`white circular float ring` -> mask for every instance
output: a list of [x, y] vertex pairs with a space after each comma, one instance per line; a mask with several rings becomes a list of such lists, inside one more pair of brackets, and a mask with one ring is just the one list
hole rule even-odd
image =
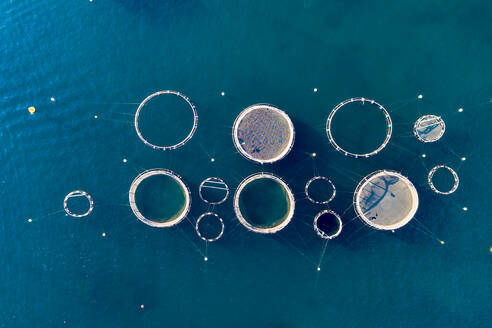
[[[94, 206], [93, 201], [91, 195], [84, 191], [80, 190], [75, 190], [66, 195], [63, 202], [64, 209], [67, 214], [73, 217], [84, 217], [88, 215], [92, 212]], [[85, 213], [79, 214], [71, 212], [69, 208], [68, 207], [68, 199], [74, 197], [86, 197], [89, 202], [89, 208]]]
[[[139, 174], [133, 181], [130, 187], [129, 194], [129, 201], [132, 211], [137, 218], [144, 223], [150, 226], [161, 228], [166, 227], [170, 227], [175, 225], [182, 221], [188, 214], [191, 206], [191, 194], [189, 189], [180, 176], [172, 171], [171, 170], [158, 168], [159, 169], [153, 169], [147, 170]], [[140, 212], [136, 204], [135, 199], [135, 193], [138, 187], [142, 181], [149, 177], [156, 175], [165, 175], [170, 177], [174, 179], [181, 187], [185, 194], [185, 209], [175, 217], [170, 220], [162, 222], [159, 222], [148, 219]]]
[[[186, 144], [193, 136], [197, 128], [198, 124], [198, 116], [197, 111], [195, 106], [188, 97], [179, 92], [170, 90], [165, 90], [156, 92], [150, 95], [142, 101], [139, 105], [135, 115], [134, 124], [137, 134], [139, 138], [143, 143], [152, 148], [164, 151], [176, 149]], [[147, 102], [151, 99], [155, 97], [164, 94], [168, 94], [175, 95], [181, 98], [187, 102], [191, 109], [193, 113], [193, 125], [188, 135], [181, 141], [176, 144], [168, 146], [161, 146], [153, 144], [144, 138], [139, 128], [138, 122], [140, 113], [143, 108]]]
[[[318, 204], [326, 204], [333, 200], [336, 195], [336, 189], [332, 181], [326, 177], [322, 176], [316, 176], [312, 178], [306, 183], [304, 191], [307, 198], [307, 199], [313, 203]], [[333, 192], [329, 199], [323, 201], [317, 200], [311, 197], [309, 193], [309, 188], [311, 184], [312, 183], [317, 180], [321, 180], [325, 181], [330, 184], [333, 190]]]
[[[335, 212], [331, 210], [323, 210], [316, 215], [314, 219], [313, 224], [314, 229], [318, 235], [322, 238], [327, 239], [332, 239], [340, 235], [343, 226], [342, 221], [339, 215]], [[339, 226], [338, 230], [334, 233], [330, 235], [328, 235], [324, 232], [319, 229], [317, 225], [317, 223], [320, 217], [325, 214], [330, 214], [334, 216], [337, 220]]]
[[[373, 100], [360, 97], [356, 97], [345, 100], [333, 108], [328, 117], [326, 125], [326, 131], [330, 144], [339, 152], [347, 156], [357, 158], [362, 157], [366, 158], [375, 155], [385, 148], [387, 144], [388, 144], [392, 134], [392, 121], [390, 116], [387, 110], [380, 104]], [[383, 113], [385, 117], [386, 123], [386, 135], [385, 139], [381, 145], [376, 149], [370, 152], [366, 153], [354, 153], [346, 150], [339, 146], [335, 140], [332, 134], [331, 122], [335, 114], [345, 105], [354, 102], [362, 102], [363, 104], [366, 102], [376, 105]]]
[[[210, 177], [202, 181], [199, 187], [199, 195], [202, 200], [206, 203], [213, 205], [218, 205], [224, 203], [227, 199], [229, 195], [229, 188], [225, 182], [221, 178], [215, 177]], [[203, 188], [211, 188], [216, 189], [225, 190], [225, 194], [223, 198], [218, 201], [211, 201], [207, 199], [204, 197], [202, 192]], [[208, 183], [209, 185], [206, 184]]]
[[[221, 238], [224, 232], [224, 223], [222, 219], [216, 213], [210, 212], [206, 212], [199, 216], [199, 217], [196, 222], [195, 227], [197, 234], [202, 240], [209, 242], [213, 242]], [[219, 221], [221, 226], [221, 230], [220, 232], [216, 237], [212, 238], [207, 238], [205, 237], [200, 233], [199, 226], [200, 221], [206, 216], [210, 216], [214, 217]]]
[[[457, 174], [453, 169], [448, 166], [444, 165], [437, 165], [431, 169], [428, 175], [428, 183], [431, 189], [435, 192], [439, 194], [443, 194], [446, 195], [454, 193], [457, 189], [459, 185], [459, 178]], [[435, 172], [440, 169], [445, 169], [449, 171], [453, 177], [454, 181], [453, 187], [448, 191], [441, 191], [436, 188], [432, 180], [435, 173]]]

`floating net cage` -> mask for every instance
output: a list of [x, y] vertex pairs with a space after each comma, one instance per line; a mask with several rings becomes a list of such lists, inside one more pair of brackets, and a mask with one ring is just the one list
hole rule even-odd
[[440, 139], [443, 135], [445, 131], [445, 124], [441, 117], [434, 115], [424, 115], [417, 120], [414, 125], [413, 132], [416, 138], [420, 141], [425, 143], [434, 142]]
[[[170, 170], [158, 168], [144, 171], [137, 176], [133, 181], [130, 187], [129, 194], [129, 201], [131, 209], [137, 218], [144, 223], [150, 226], [162, 228], [163, 227], [170, 227], [175, 225], [182, 221], [187, 215], [191, 206], [191, 195], [189, 189], [180, 176]], [[163, 178], [163, 190], [156, 190], [154, 191], [160, 195], [168, 195], [173, 193], [179, 197], [179, 202], [176, 202], [172, 213], [156, 217], [146, 217], [138, 207], [136, 201], [136, 196], [139, 186], [154, 177], [158, 177]], [[164, 202], [158, 205], [170, 206], [170, 204]]]
[[209, 242], [213, 242], [221, 238], [224, 232], [224, 224], [222, 219], [216, 213], [210, 212], [206, 212], [199, 216], [196, 222], [195, 227], [196, 232], [199, 237], [203, 240]]
[[[307, 199], [313, 203], [318, 204], [327, 204], [335, 198], [336, 194], [336, 190], [335, 186], [331, 180], [326, 177], [322, 176], [316, 176], [307, 181], [304, 190]], [[328, 197], [327, 192], [329, 195]]]
[[394, 230], [402, 227], [408, 223], [414, 216], [418, 208], [419, 202], [418, 194], [414, 186], [409, 179], [396, 171], [386, 170], [380, 170], [370, 174], [361, 180], [354, 193], [353, 202], [355, 211], [359, 218], [366, 224], [374, 228], [381, 230]]
[[[375, 155], [385, 148], [387, 144], [388, 144], [392, 134], [392, 121], [388, 112], [382, 105], [373, 100], [360, 97], [355, 98], [351, 98], [343, 101], [333, 108], [328, 117], [326, 125], [326, 131], [330, 144], [339, 152], [347, 156], [357, 158], [361, 157], [366, 158]], [[364, 106], [366, 103], [377, 106], [381, 110], [384, 115], [386, 123], [386, 131], [384, 141], [375, 149], [371, 151], [362, 153], [354, 152], [349, 151], [341, 147], [336, 141], [333, 135], [333, 129], [332, 122], [335, 115], [338, 112], [347, 105], [354, 103], [359, 103]]]
[[338, 214], [331, 210], [323, 210], [316, 215], [314, 219], [313, 225], [314, 229], [318, 235], [322, 238], [327, 239], [332, 239], [336, 237], [341, 234], [343, 224], [341, 219]]
[[[66, 195], [63, 202], [64, 209], [66, 213], [67, 214], [73, 217], [84, 217], [90, 214], [93, 210], [94, 206], [93, 199], [90, 194], [84, 191], [80, 190], [75, 190]], [[88, 208], [85, 212], [79, 213], [75, 213], [72, 211], [70, 209], [69, 201], [80, 198], [82, 197], [87, 199], [89, 207]]]
[[[457, 174], [453, 169], [448, 166], [444, 165], [437, 165], [430, 170], [428, 176], [428, 183], [431, 189], [436, 193], [445, 195], [454, 193], [458, 188], [459, 184], [459, 178]], [[447, 170], [452, 176], [454, 181], [452, 186], [449, 190], [445, 191], [440, 190], [436, 187], [434, 182], [433, 179], [436, 172], [440, 171], [441, 170]]]
[[[138, 136], [141, 141], [148, 146], [154, 149], [163, 150], [161, 151], [173, 150], [183, 146], [192, 138], [197, 128], [198, 124], [198, 116], [197, 111], [195, 106], [188, 97], [179, 92], [170, 90], [165, 90], [156, 92], [150, 95], [142, 101], [139, 105], [135, 115], [134, 121], [134, 125]], [[154, 144], [146, 139], [142, 134], [139, 128], [139, 120], [141, 112], [146, 104], [152, 99], [161, 95], [174, 95], [184, 100], [189, 106], [193, 114], [193, 124], [190, 131], [186, 137], [182, 140], [175, 144], [171, 145], [158, 145]]]
[[274, 233], [279, 231], [289, 224], [294, 214], [295, 204], [294, 196], [288, 185], [280, 178], [272, 174], [263, 172], [248, 176], [239, 185], [234, 195], [234, 209], [236, 216], [241, 224], [249, 230], [260, 233]]
[[255, 104], [243, 110], [237, 117], [233, 126], [233, 141], [236, 148], [245, 158], [260, 163], [273, 163], [283, 158], [289, 153], [293, 146], [295, 133], [293, 124], [288, 115], [283, 111], [278, 108], [268, 104]]
[[202, 200], [206, 203], [213, 205], [218, 205], [224, 203], [227, 199], [229, 195], [229, 188], [227, 184], [221, 178], [215, 177], [209, 177], [201, 182], [199, 189], [199, 195]]

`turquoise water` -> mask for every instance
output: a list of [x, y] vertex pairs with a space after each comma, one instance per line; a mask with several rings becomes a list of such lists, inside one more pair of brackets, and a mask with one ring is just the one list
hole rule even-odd
[[[239, 1], [172, 1], [156, 0], [32, 1], [3, 1], [0, 5], [0, 85], [1, 101], [2, 185], [0, 233], [0, 327], [323, 327], [487, 327], [490, 322], [491, 271], [490, 176], [492, 137], [490, 126], [492, 87], [492, 5], [487, 1]], [[234, 217], [231, 200], [213, 209], [225, 219], [224, 237], [209, 246], [197, 237], [192, 225], [200, 214], [209, 209], [198, 197], [198, 185], [208, 176], [222, 177], [233, 190], [242, 178], [264, 169], [285, 178], [298, 198], [294, 220], [276, 236], [261, 236], [245, 230]], [[395, 233], [374, 231], [362, 225], [349, 208], [357, 181], [372, 171], [385, 168], [398, 170], [409, 177], [418, 189], [421, 203], [416, 220]], [[375, 99], [389, 110], [395, 126], [390, 145], [379, 155], [367, 160], [346, 158], [330, 147], [323, 128], [330, 109], [343, 100], [356, 95]], [[185, 147], [168, 153], [152, 150], [138, 139], [131, 120], [139, 102], [153, 92], [167, 89], [182, 91], [194, 101], [200, 114], [198, 131]], [[272, 103], [290, 114], [296, 129], [295, 149], [277, 165], [261, 167], [242, 158], [232, 144], [231, 129], [235, 116], [245, 107], [259, 102]], [[170, 168], [185, 179], [192, 192], [190, 219], [171, 229], [154, 229], [138, 221], [127, 206], [129, 184], [139, 172], [156, 167]], [[326, 244], [325, 256], [319, 261], [324, 243], [312, 230], [313, 215], [326, 207], [311, 205], [303, 196], [304, 183], [315, 174], [327, 175], [337, 187], [337, 196], [328, 206], [340, 214], [344, 222], [343, 234]], [[448, 164], [460, 174], [460, 189], [450, 196], [433, 194], [426, 184], [427, 171], [436, 164]], [[439, 143], [423, 145], [412, 136], [412, 123], [424, 112], [443, 116], [447, 131]], [[79, 188], [92, 194], [96, 206], [90, 216], [80, 219], [64, 216], [62, 204], [66, 194]], [[27, 106], [36, 106], [35, 115], [28, 114]], [[318, 153], [314, 160], [307, 154]]]

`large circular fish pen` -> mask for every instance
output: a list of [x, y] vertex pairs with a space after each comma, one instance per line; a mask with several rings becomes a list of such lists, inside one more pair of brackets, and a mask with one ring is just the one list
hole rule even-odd
[[[94, 205], [93, 199], [90, 194], [84, 191], [80, 190], [75, 190], [66, 195], [63, 202], [63, 206], [66, 213], [67, 214], [73, 217], [78, 217], [76, 218], [84, 217], [88, 215], [93, 211]], [[80, 198], [86, 198], [88, 202], [88, 206], [87, 210], [80, 213], [76, 213], [72, 210], [70, 208], [69, 202], [74, 199], [78, 199]]]
[[[328, 117], [326, 124], [326, 134], [331, 145], [339, 152], [347, 156], [357, 158], [361, 157], [366, 158], [375, 155], [385, 148], [391, 138], [392, 132], [392, 120], [387, 110], [379, 103], [373, 100], [360, 97], [346, 99], [333, 108]], [[334, 118], [337, 113], [350, 104], [358, 104], [362, 106], [369, 105], [374, 106], [381, 111], [384, 116], [386, 130], [385, 131], [384, 139], [380, 145], [375, 149], [362, 152], [350, 151], [341, 146], [335, 139], [333, 131], [334, 128], [333, 123]], [[349, 127], [347, 124], [345, 127]]]
[[295, 133], [293, 124], [288, 115], [283, 111], [273, 105], [265, 104], [255, 104], [244, 109], [237, 117], [234, 123], [232, 132], [234, 145], [241, 155], [250, 160], [260, 163], [273, 163], [283, 158], [289, 153], [293, 146]]
[[[190, 209], [191, 203], [191, 196], [190, 191], [179, 175], [167, 169], [159, 169], [147, 170], [139, 174], [133, 181], [130, 187], [129, 194], [129, 200], [130, 206], [133, 212], [138, 219], [147, 225], [160, 228], [174, 226], [183, 220], [187, 215]], [[155, 211], [144, 204], [140, 208], [137, 204], [137, 196], [143, 199], [150, 200], [151, 204], [158, 207]]]
[[295, 204], [294, 195], [286, 183], [281, 178], [269, 173], [258, 173], [249, 176], [242, 181], [236, 190], [234, 197], [234, 211], [240, 223], [249, 230], [260, 233], [274, 233], [279, 231], [289, 224], [294, 214]]
[[424, 115], [419, 118], [414, 124], [413, 132], [416, 138], [420, 141], [426, 143], [434, 142], [440, 139], [443, 135], [445, 131], [445, 124], [441, 117], [434, 115]]
[[355, 190], [353, 198], [353, 205], [356, 213], [361, 220], [366, 224], [374, 228], [381, 230], [394, 230], [402, 227], [408, 223], [414, 216], [418, 208], [419, 202], [418, 194], [414, 186], [409, 179], [396, 171], [388, 170], [380, 170], [370, 174], [361, 180]]
[[[177, 149], [187, 143], [193, 136], [197, 128], [198, 124], [198, 114], [195, 106], [188, 97], [179, 92], [170, 90], [165, 90], [156, 92], [150, 95], [142, 101], [139, 105], [134, 118], [134, 123], [135, 129], [139, 138], [143, 143], [152, 148], [164, 151]], [[174, 95], [185, 101], [188, 106], [192, 112], [193, 118], [193, 124], [188, 134], [180, 141], [174, 144], [170, 145], [158, 145], [150, 141], [144, 137], [140, 129], [139, 122], [140, 117], [143, 110], [146, 105], [152, 100], [163, 95]]]
[[343, 224], [341, 219], [339, 215], [335, 212], [331, 210], [323, 210], [316, 215], [314, 219], [313, 225], [314, 229], [319, 236], [324, 239], [332, 239], [336, 237], [341, 234]]

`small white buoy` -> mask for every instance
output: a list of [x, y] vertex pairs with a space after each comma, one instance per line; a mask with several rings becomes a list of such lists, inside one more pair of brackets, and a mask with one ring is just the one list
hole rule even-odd
[[469, 209], [466, 207], [461, 208], [464, 210], [462, 211], [467, 211]]
[[105, 237], [106, 235], [106, 233], [104, 231], [102, 234], [102, 237]]
[[144, 304], [141, 304], [140, 307], [142, 309], [144, 309]]
[[316, 93], [318, 90], [319, 89], [315, 88], [312, 90]]
[[127, 159], [125, 158], [123, 158], [123, 162], [126, 163], [127, 163]]
[[54, 99], [56, 98], [52, 97], [51, 96], [50, 101], [54, 102], [56, 100]]
[[216, 160], [213, 158], [211, 158], [210, 161], [213, 162]]
[[422, 93], [421, 95], [420, 93], [418, 96], [418, 99], [422, 99], [423, 97]]
[[458, 111], [459, 112], [463, 112], [463, 108], [459, 108]]
[[317, 155], [314, 151], [311, 155], [312, 157], [316, 157]]
[[426, 157], [426, 154], [422, 154], [421, 157], [424, 158]]
[[321, 269], [318, 265], [317, 270], [318, 271], [322, 270]]
[[29, 217], [28, 222], [32, 222], [32, 219], [30, 218]]
[[462, 157], [461, 160], [461, 161], [465, 161], [466, 159], [466, 157]]
[[94, 115], [94, 118], [97, 119], [98, 119], [98, 115]]
[[223, 90], [221, 93], [221, 96], [225, 96], [225, 92]]
[[208, 257], [204, 257], [204, 261], [208, 261]]

